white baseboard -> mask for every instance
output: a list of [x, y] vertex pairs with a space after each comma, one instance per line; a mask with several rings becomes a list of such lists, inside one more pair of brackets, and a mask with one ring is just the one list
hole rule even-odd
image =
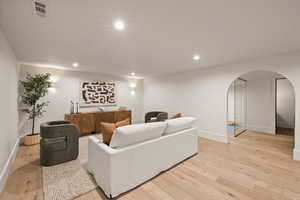
[[247, 131], [248, 130], [259, 132], [271, 134], [275, 135], [276, 133], [275, 129], [271, 127], [265, 127], [253, 125], [248, 125], [247, 127]]
[[294, 151], [293, 156], [294, 160], [300, 161], [300, 149], [294, 149]]
[[20, 139], [18, 138], [11, 152], [10, 153], [10, 154], [7, 161], [6, 160], [5, 166], [4, 166], [2, 171], [0, 173], [0, 193], [2, 192], [5, 186], [5, 184], [7, 180], [9, 173], [9, 169], [10, 169], [12, 165], [14, 160], [15, 160], [17, 152], [18, 152], [19, 146], [19, 141]]
[[201, 137], [208, 139], [214, 140], [220, 142], [224, 143], [228, 143], [228, 139], [227, 135], [221, 135], [213, 132], [202, 130], [198, 130], [198, 136]]

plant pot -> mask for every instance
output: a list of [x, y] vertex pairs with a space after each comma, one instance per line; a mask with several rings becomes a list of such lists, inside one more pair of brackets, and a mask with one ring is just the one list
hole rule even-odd
[[38, 134], [36, 135], [29, 135], [24, 137], [24, 145], [28, 146], [31, 145], [35, 145], [40, 143], [40, 135]]

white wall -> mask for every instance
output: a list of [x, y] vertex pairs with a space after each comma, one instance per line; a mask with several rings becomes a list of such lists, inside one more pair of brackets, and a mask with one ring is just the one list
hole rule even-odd
[[[136, 94], [131, 96], [130, 91], [132, 90], [129, 86], [130, 81], [124, 78], [101, 74], [93, 73], [80, 72], [61, 70], [44, 68], [32, 67], [34, 66], [21, 65], [20, 79], [23, 79], [26, 75], [26, 73], [36, 74], [49, 72], [54, 76], [57, 81], [53, 85], [53, 89], [50, 90], [48, 96], [43, 99], [45, 101], [50, 101], [50, 103], [46, 110], [47, 110], [43, 117], [37, 121], [36, 132], [39, 132], [39, 127], [40, 123], [48, 121], [64, 119], [64, 115], [70, 112], [70, 101], [79, 102], [79, 86], [81, 81], [88, 80], [102, 80], [115, 81], [117, 84], [117, 90], [118, 106], [126, 106], [132, 110], [133, 116], [133, 122], [137, 123], [142, 121], [144, 116], [143, 109], [143, 80], [138, 80], [137, 85], [136, 89], [135, 87]], [[20, 113], [20, 118], [21, 120], [20, 124], [23, 135], [30, 133], [31, 123], [27, 123], [27, 117], [24, 113]], [[80, 111], [81, 112], [97, 111], [97, 107], [90, 107], [86, 108], [81, 108]]]
[[[145, 111], [158, 109], [165, 110], [171, 113], [181, 112], [187, 115], [198, 117], [197, 125], [199, 128], [199, 135], [203, 137], [209, 138], [224, 142], [228, 142], [227, 131], [227, 92], [232, 82], [243, 74], [251, 71], [260, 70], [273, 71], [281, 74], [287, 77], [294, 85], [296, 92], [296, 104], [300, 104], [300, 52], [295, 53], [269, 57], [227, 65], [196, 70], [188, 72], [171, 75], [145, 80]], [[294, 156], [296, 159], [300, 159], [300, 106], [296, 107], [296, 132]]]
[[0, 189], [0, 193], [3, 188], [8, 172], [12, 160], [14, 160], [15, 153], [17, 152], [18, 142], [18, 131], [17, 127], [18, 123], [17, 104], [18, 98], [17, 92], [18, 74], [18, 68], [16, 58], [7, 41], [0, 27], [0, 90], [1, 94], [0, 103], [0, 112], [1, 110], [0, 119], [1, 124], [0, 127]]
[[[246, 129], [260, 132], [274, 134], [276, 133], [275, 104], [275, 94], [276, 96], [275, 87], [275, 78], [284, 78], [280, 75], [272, 72], [256, 71], [245, 74], [240, 78], [247, 80], [247, 108], [246, 114], [247, 112], [246, 120], [247, 124]], [[295, 100], [294, 95], [293, 89], [288, 79], [281, 79], [278, 83], [278, 108], [277, 108], [280, 114], [278, 124], [281, 127], [294, 127]], [[228, 91], [228, 121], [234, 121], [234, 114], [235, 116], [234, 107], [234, 85], [231, 85]]]
[[275, 78], [279, 76], [275, 73], [267, 72], [255, 72], [253, 73], [249, 73], [242, 77], [247, 80], [247, 129], [250, 130], [261, 132], [274, 134], [276, 133], [275, 122]]
[[280, 79], [278, 80], [277, 81], [277, 125], [278, 127], [289, 128], [294, 128], [295, 124], [295, 99], [294, 90], [289, 80], [285, 79]]

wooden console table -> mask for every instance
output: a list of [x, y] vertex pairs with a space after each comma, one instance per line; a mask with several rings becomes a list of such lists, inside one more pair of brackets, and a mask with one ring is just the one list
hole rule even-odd
[[90, 112], [75, 114], [66, 114], [65, 116], [65, 120], [69, 120], [71, 123], [75, 124], [79, 127], [81, 135], [82, 136], [91, 134], [96, 133], [101, 133], [101, 122], [116, 123], [116, 122], [124, 120], [128, 118], [130, 119], [130, 124], [132, 121], [132, 114], [131, 110], [117, 110], [119, 111], [99, 112]]

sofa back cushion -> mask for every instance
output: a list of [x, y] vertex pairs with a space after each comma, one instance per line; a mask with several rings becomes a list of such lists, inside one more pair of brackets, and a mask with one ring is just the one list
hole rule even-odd
[[130, 121], [129, 119], [125, 119], [125, 120], [117, 122], [118, 123], [109, 123], [101, 122], [101, 130], [103, 138], [103, 143], [107, 144], [108, 145], [109, 145], [113, 134], [116, 128], [123, 126], [125, 126], [130, 125]]
[[110, 143], [110, 147], [115, 148], [120, 148], [131, 145], [139, 143], [156, 138], [161, 137], [165, 130], [167, 126], [167, 122], [153, 122], [155, 123], [138, 124], [127, 126], [120, 127], [116, 129], [114, 134], [113, 135]]
[[192, 117], [183, 117], [179, 118], [166, 120], [167, 124], [167, 127], [163, 135], [167, 135], [170, 134], [187, 129], [192, 128], [194, 123], [196, 119]]
[[114, 131], [115, 131], [116, 127], [115, 123], [106, 123], [102, 122], [101, 125], [103, 140], [103, 143], [107, 144], [108, 146], [110, 142]]

